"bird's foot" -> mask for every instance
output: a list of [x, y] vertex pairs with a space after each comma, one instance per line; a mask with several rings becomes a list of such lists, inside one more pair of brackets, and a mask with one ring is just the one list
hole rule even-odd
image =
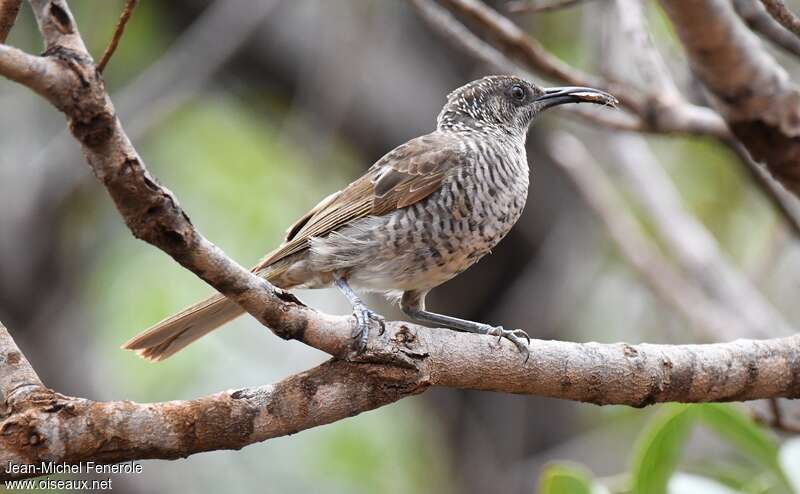
[[353, 314], [356, 320], [356, 327], [353, 333], [354, 344], [355, 348], [358, 352], [362, 352], [366, 349], [369, 333], [370, 325], [373, 320], [379, 325], [379, 334], [382, 335], [385, 330], [385, 318], [362, 304], [355, 304], [353, 307]]
[[[496, 327], [491, 327], [485, 334], [496, 336], [498, 337], [498, 342], [503, 338], [510, 340], [525, 357], [524, 362], [526, 363], [530, 356], [529, 346], [531, 341], [530, 337], [525, 331], [520, 329], [510, 330], [505, 330], [501, 325]], [[523, 337], [527, 342], [527, 344], [522, 341]]]

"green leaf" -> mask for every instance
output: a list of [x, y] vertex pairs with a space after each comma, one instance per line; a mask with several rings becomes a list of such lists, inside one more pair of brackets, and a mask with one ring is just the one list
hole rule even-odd
[[777, 440], [761, 426], [756, 424], [750, 417], [734, 406], [715, 403], [709, 403], [697, 406], [698, 417], [705, 424], [716, 431], [720, 435], [766, 468], [773, 479], [773, 483], [778, 490], [792, 492], [792, 488], [784, 470], [781, 466], [778, 458], [779, 448]]
[[682, 448], [695, 417], [693, 409], [689, 406], [683, 405], [671, 405], [664, 407], [651, 421], [640, 436], [635, 451], [634, 460], [632, 469], [633, 477], [633, 483], [632, 494], [667, 494], [667, 484], [678, 462]]
[[581, 467], [576, 465], [561, 463], [548, 466], [541, 476], [539, 490], [540, 494], [592, 494], [592, 485], [589, 473]]
[[745, 453], [751, 456], [762, 464], [774, 470], [778, 469], [778, 445], [776, 440], [766, 433], [764, 429], [753, 422], [751, 418], [736, 408], [730, 405], [708, 403], [696, 406], [696, 412], [701, 421]]

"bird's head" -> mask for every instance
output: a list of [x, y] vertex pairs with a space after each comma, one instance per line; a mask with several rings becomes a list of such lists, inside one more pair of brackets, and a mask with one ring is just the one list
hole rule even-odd
[[543, 88], [517, 77], [504, 75], [482, 77], [451, 92], [437, 120], [438, 128], [451, 130], [470, 129], [524, 136], [530, 124], [536, 115], [547, 109], [563, 104], [587, 102], [609, 106], [615, 106], [618, 102], [612, 95], [596, 89], [581, 87], [563, 87]]

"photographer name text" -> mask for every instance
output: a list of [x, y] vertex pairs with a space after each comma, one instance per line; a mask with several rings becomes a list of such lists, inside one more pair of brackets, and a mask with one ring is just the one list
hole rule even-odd
[[132, 461], [123, 463], [113, 464], [102, 464], [89, 461], [76, 464], [70, 464], [51, 462], [44, 462], [40, 464], [16, 464], [9, 461], [5, 467], [5, 474], [30, 475], [73, 474], [141, 474], [143, 469], [141, 464]]

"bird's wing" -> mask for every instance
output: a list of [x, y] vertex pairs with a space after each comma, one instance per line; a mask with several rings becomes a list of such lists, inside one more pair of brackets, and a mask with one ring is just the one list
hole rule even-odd
[[468, 157], [453, 137], [434, 133], [413, 139], [389, 152], [372, 166], [366, 173], [342, 190], [328, 196], [290, 227], [284, 243], [260, 261], [253, 271], [258, 272], [277, 261], [308, 248], [310, 238], [324, 236], [358, 219], [370, 216], [381, 216], [414, 204], [438, 190], [448, 171], [462, 165]]

